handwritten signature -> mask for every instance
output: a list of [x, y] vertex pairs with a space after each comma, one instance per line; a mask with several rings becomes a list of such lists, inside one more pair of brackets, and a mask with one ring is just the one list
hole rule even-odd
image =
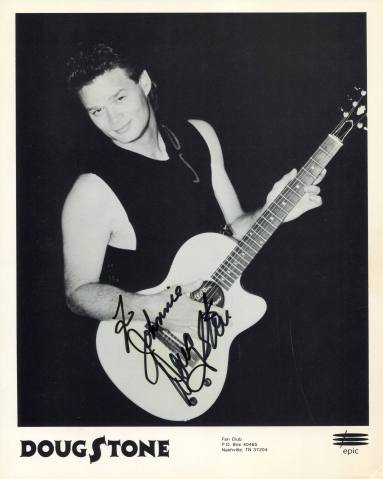
[[[123, 333], [126, 353], [129, 354], [132, 348], [144, 355], [144, 372], [146, 380], [153, 385], [158, 382], [161, 370], [185, 402], [190, 406], [196, 404], [190, 399], [191, 394], [200, 391], [205, 383], [208, 370], [216, 372], [216, 368], [207, 361], [213, 349], [218, 347], [218, 338], [223, 336], [231, 317], [226, 309], [224, 318], [217, 312], [211, 310], [214, 300], [208, 300], [204, 292], [203, 301], [204, 310], [198, 312], [197, 332], [199, 341], [196, 345], [189, 333], [184, 333], [182, 339], [182, 345], [179, 352], [170, 352], [166, 359], [156, 352], [155, 347], [156, 333], [172, 306], [182, 294], [181, 286], [177, 286], [175, 297], [171, 296], [162, 313], [157, 316], [154, 324], [150, 322], [148, 315], [143, 310], [148, 326], [142, 333], [128, 326], [134, 318], [134, 311], [129, 311], [125, 317], [123, 300], [120, 294], [116, 312], [113, 319], [117, 318], [120, 313], [122, 318], [116, 322], [115, 334]], [[198, 358], [198, 364], [192, 368], [188, 367], [192, 355]], [[197, 348], [199, 345], [200, 352]]]

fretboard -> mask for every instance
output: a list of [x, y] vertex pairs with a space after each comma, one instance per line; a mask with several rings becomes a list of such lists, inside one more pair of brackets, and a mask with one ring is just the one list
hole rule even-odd
[[299, 171], [294, 179], [290, 181], [277, 197], [258, 218], [253, 225], [213, 274], [211, 278], [223, 288], [227, 290], [231, 287], [285, 219], [290, 212], [297, 204], [305, 193], [304, 187], [311, 184], [315, 181], [343, 144], [338, 138], [332, 135], [328, 135], [327, 137]]

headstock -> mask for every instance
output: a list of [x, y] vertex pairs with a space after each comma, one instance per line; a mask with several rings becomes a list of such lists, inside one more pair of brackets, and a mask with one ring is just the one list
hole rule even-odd
[[355, 128], [367, 131], [366, 123], [367, 115], [367, 92], [359, 87], [354, 87], [354, 89], [357, 93], [358, 98], [354, 99], [350, 97], [347, 98], [351, 103], [350, 107], [345, 111], [342, 107], [343, 118], [331, 134], [343, 142], [347, 135]]

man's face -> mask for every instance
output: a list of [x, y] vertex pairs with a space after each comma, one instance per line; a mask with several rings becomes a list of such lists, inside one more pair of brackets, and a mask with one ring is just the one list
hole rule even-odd
[[79, 96], [91, 119], [96, 126], [115, 143], [127, 144], [133, 142], [141, 137], [147, 128], [150, 116], [150, 111], [147, 96], [150, 89], [150, 80], [146, 73], [142, 75], [138, 83], [134, 82], [127, 74], [124, 70], [118, 67], [104, 73], [96, 78], [89, 84], [83, 87], [79, 92]]

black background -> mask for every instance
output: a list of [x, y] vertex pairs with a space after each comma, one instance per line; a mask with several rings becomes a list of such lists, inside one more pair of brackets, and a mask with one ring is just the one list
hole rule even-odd
[[[273, 183], [292, 168], [301, 166], [340, 119], [339, 107], [348, 105], [346, 98], [355, 85], [366, 86], [365, 15], [359, 14], [94, 14], [18, 14], [17, 21], [17, 204], [18, 226], [18, 409], [20, 426], [174, 425], [149, 415], [124, 398], [104, 374], [96, 356], [94, 340], [96, 321], [73, 316], [64, 303], [60, 217], [63, 201], [77, 175], [79, 159], [100, 135], [80, 108], [65, 92], [64, 63], [77, 41], [123, 39], [146, 58], [149, 72], [159, 86], [161, 111], [165, 116], [176, 112], [190, 118], [204, 118], [214, 126], [222, 142], [227, 169], [246, 211], [261, 206]], [[325, 205], [282, 227], [244, 274], [243, 287], [267, 299], [269, 311], [257, 325], [240, 336], [232, 346], [227, 382], [217, 402], [208, 412], [188, 425], [343, 425], [368, 424], [367, 232], [367, 183], [366, 140], [363, 132], [356, 131], [330, 166], [322, 190]]]

